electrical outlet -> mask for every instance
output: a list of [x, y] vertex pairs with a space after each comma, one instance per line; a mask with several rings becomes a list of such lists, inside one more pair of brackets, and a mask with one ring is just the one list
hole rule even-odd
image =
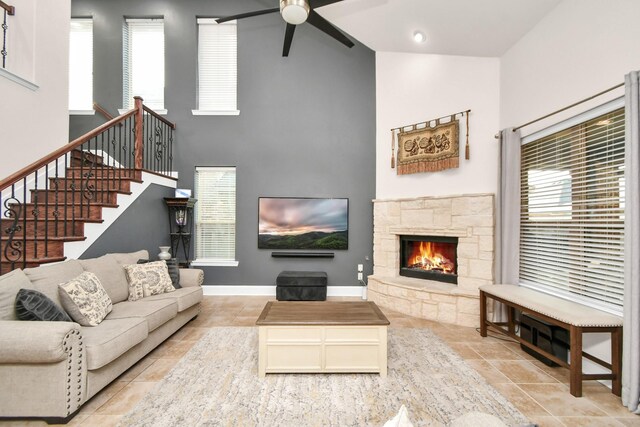
[[357, 271], [359, 272], [363, 272], [363, 264], [358, 264], [357, 267]]
[[363, 279], [363, 274], [362, 272], [358, 272], [358, 276], [357, 274], [358, 280], [362, 281]]

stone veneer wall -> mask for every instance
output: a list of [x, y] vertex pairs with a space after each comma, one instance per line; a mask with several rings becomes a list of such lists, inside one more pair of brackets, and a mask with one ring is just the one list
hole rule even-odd
[[[479, 312], [478, 289], [481, 285], [494, 283], [494, 194], [474, 194], [457, 196], [386, 200], [374, 200], [374, 274], [368, 277], [368, 299], [374, 301], [379, 305], [416, 317], [468, 326], [479, 326]], [[439, 282], [399, 276], [399, 235], [443, 236], [458, 237], [458, 286]]]

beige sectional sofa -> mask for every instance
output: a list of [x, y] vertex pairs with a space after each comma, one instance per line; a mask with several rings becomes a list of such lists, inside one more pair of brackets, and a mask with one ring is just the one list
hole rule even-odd
[[[196, 269], [180, 269], [180, 290], [128, 302], [128, 282], [122, 265], [135, 263], [140, 259], [148, 259], [147, 251], [124, 254], [108, 254], [99, 258], [84, 260], [70, 260], [53, 265], [14, 271], [0, 277], [0, 417], [34, 417], [60, 421], [68, 420], [88, 400], [199, 313], [202, 296], [203, 271]], [[97, 276], [113, 302], [113, 309], [97, 327], [86, 327], [70, 322], [19, 321], [16, 317], [14, 307], [15, 297], [20, 288], [36, 289], [61, 306], [57, 286], [78, 276], [85, 271], [90, 271]]]

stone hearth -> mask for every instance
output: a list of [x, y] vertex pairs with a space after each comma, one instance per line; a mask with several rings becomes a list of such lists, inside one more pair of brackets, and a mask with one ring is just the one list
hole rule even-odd
[[[374, 301], [379, 305], [411, 316], [466, 326], [479, 326], [478, 288], [483, 284], [494, 284], [494, 194], [476, 194], [455, 196], [384, 200], [374, 200], [374, 274], [368, 277], [368, 299]], [[400, 260], [400, 235], [458, 237], [458, 285], [399, 276]]]

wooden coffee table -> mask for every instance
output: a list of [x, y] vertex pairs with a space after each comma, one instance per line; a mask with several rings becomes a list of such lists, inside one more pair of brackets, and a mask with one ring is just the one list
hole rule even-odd
[[379, 373], [383, 377], [387, 375], [387, 328], [390, 323], [374, 302], [361, 301], [319, 302], [314, 301], [296, 302], [279, 301], [267, 303], [256, 323], [259, 328], [259, 376], [264, 377], [266, 373]]

